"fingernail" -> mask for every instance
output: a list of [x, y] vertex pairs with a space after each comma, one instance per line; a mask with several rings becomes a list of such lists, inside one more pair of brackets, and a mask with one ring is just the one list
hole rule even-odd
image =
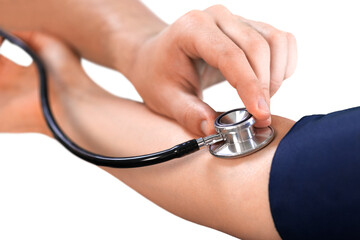
[[260, 98], [258, 102], [258, 108], [263, 111], [267, 113], [270, 113], [270, 109], [268, 104], [267, 103], [264, 98]]
[[207, 125], [207, 121], [205, 120], [204, 119], [201, 123], [201, 129], [204, 134], [207, 135], [208, 130]]

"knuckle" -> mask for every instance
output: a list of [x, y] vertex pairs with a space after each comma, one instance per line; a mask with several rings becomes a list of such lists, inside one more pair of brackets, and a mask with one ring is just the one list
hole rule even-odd
[[281, 82], [272, 83], [270, 87], [270, 96], [272, 96], [278, 91], [281, 86], [282, 82], [280, 81]]
[[292, 33], [286, 32], [285, 35], [288, 41], [291, 42], [296, 42], [296, 38], [295, 37]]
[[295, 48], [297, 47], [297, 42], [295, 37], [292, 33], [288, 33], [287, 31], [286, 35], [287, 41], [289, 45]]
[[281, 31], [274, 29], [276, 30], [271, 31], [271, 33], [269, 35], [269, 40], [273, 42], [278, 42], [283, 43], [288, 41], [287, 33]]
[[252, 48], [251, 50], [262, 55], [266, 54], [270, 54], [270, 47], [268, 43], [263, 37], [258, 34], [253, 34], [252, 39]]
[[270, 90], [271, 86], [268, 84], [262, 83], [260, 87], [261, 91], [261, 92], [265, 94], [265, 96], [270, 95]]
[[184, 23], [186, 25], [198, 24], [206, 22], [208, 18], [206, 14], [202, 11], [198, 10], [191, 10], [191, 11], [182, 16], [179, 20], [180, 23]]
[[284, 81], [284, 74], [286, 73], [279, 72], [277, 73], [272, 73], [270, 81], [271, 88], [275, 88], [277, 89], [281, 86], [283, 81]]
[[217, 5], [214, 5], [208, 8], [209, 11], [217, 13], [215, 12], [229, 12], [229, 11], [224, 5], [220, 4], [215, 4]]
[[279, 89], [282, 84], [282, 80], [280, 79], [276, 79], [278, 80], [272, 80], [271, 83], [271, 90], [276, 89], [276, 90]]
[[261, 86], [261, 90], [264, 92], [269, 92], [270, 88], [271, 87], [267, 84], [262, 84]]

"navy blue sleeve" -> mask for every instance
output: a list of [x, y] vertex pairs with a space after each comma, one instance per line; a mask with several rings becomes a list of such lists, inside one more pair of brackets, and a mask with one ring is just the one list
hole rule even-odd
[[269, 186], [269, 198], [272, 216], [276, 227], [283, 240], [303, 239], [324, 239], [328, 240], [335, 239], [360, 239], [360, 107], [324, 115], [316, 115], [304, 117], [296, 123], [280, 143], [273, 159], [270, 175]]

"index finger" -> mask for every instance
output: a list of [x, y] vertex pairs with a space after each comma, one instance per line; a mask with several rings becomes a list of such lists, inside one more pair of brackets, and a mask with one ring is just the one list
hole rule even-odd
[[191, 24], [190, 34], [184, 34], [179, 42], [182, 49], [187, 55], [193, 58], [202, 58], [210, 65], [220, 70], [229, 83], [236, 89], [245, 106], [250, 113], [258, 120], [266, 121], [270, 116], [270, 112], [269, 107], [266, 101], [266, 97], [263, 92], [261, 83], [258, 79], [246, 57], [245, 53], [228, 37], [217, 27], [213, 19], [209, 17], [204, 13], [200, 12], [194, 12], [191, 21], [196, 21]]

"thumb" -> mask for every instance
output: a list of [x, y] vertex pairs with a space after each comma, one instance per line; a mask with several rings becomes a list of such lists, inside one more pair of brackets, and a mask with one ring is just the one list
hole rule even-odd
[[182, 126], [191, 132], [199, 136], [206, 136], [211, 134], [215, 132], [213, 123], [217, 115], [215, 111], [208, 105], [196, 96], [190, 93], [182, 91], [174, 92], [173, 90], [170, 97], [166, 99], [172, 99], [167, 102], [165, 111], [170, 114], [165, 115], [171, 115], [170, 117], [177, 120]]

